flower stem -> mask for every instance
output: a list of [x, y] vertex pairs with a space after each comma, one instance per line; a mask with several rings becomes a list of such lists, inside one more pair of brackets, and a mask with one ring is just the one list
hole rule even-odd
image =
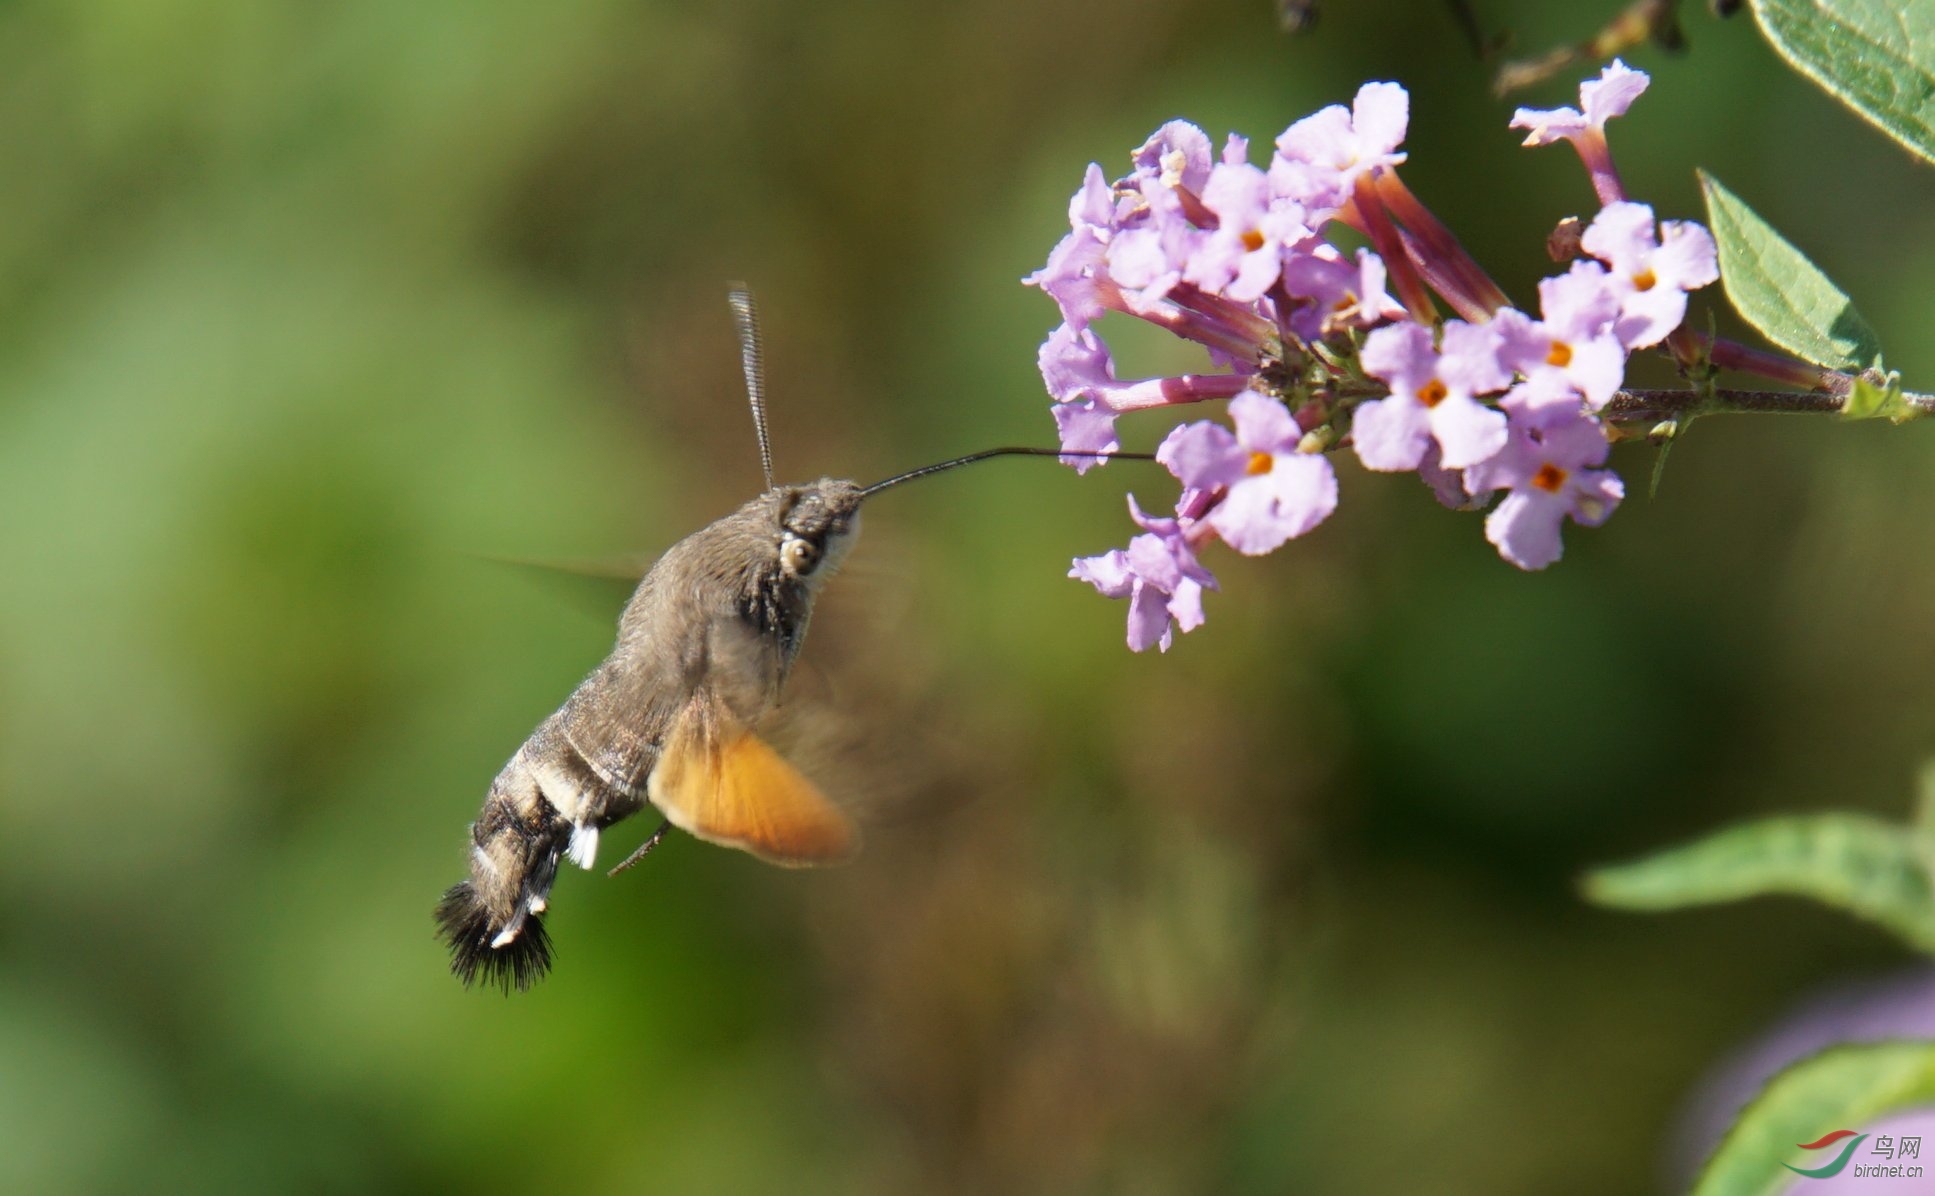
[[[1600, 413], [1606, 421], [1617, 423], [1659, 422], [1715, 414], [1842, 414], [1847, 396], [1815, 391], [1780, 391], [1716, 389], [1707, 394], [1694, 390], [1672, 389], [1656, 390], [1619, 390]], [[1935, 395], [1904, 393], [1903, 401], [1920, 416], [1935, 415]]]
[[1854, 379], [1849, 375], [1727, 339], [1682, 328], [1688, 339], [1701, 349], [1714, 366], [1733, 371], [1753, 374], [1790, 385], [1844, 397], [1852, 391]]
[[1436, 324], [1437, 312], [1415, 262], [1406, 250], [1401, 233], [1385, 208], [1371, 180], [1360, 176], [1351, 199], [1338, 217], [1366, 234], [1385, 263], [1395, 295], [1414, 320], [1429, 327]]
[[1391, 212], [1414, 236], [1422, 247], [1420, 265], [1429, 282], [1434, 272], [1456, 278], [1459, 294], [1455, 296], [1432, 284], [1465, 319], [1480, 323], [1502, 307], [1509, 306], [1509, 298], [1435, 214], [1408, 189], [1394, 169], [1379, 172], [1375, 186]]

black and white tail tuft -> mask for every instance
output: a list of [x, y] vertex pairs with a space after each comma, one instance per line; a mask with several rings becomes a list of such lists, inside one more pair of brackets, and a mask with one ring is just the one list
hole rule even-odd
[[500, 947], [492, 946], [502, 931], [487, 908], [479, 899], [470, 881], [464, 881], [447, 891], [435, 910], [440, 936], [452, 950], [451, 971], [468, 988], [481, 976], [485, 984], [501, 987], [505, 992], [526, 990], [548, 971], [551, 961], [550, 943], [540, 915], [526, 915], [514, 938]]
[[[572, 839], [572, 825], [532, 788], [529, 795], [500, 776], [471, 830], [470, 877], [446, 891], [434, 913], [439, 936], [451, 949], [451, 971], [468, 987], [480, 977], [506, 991], [527, 989], [547, 972], [552, 957], [542, 918], [559, 863]], [[514, 780], [521, 770], [505, 770]]]

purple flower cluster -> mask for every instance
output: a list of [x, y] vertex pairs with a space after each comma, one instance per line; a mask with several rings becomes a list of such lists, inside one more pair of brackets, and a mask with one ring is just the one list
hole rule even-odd
[[[1520, 311], [1398, 177], [1409, 97], [1396, 83], [1366, 83], [1349, 109], [1332, 105], [1295, 123], [1278, 138], [1267, 166], [1251, 164], [1247, 140], [1232, 134], [1219, 152], [1199, 127], [1172, 120], [1133, 153], [1131, 173], [1111, 184], [1094, 164], [1069, 206], [1070, 232], [1028, 280], [1056, 300], [1064, 319], [1041, 346], [1040, 365], [1065, 451], [1116, 452], [1118, 417], [1147, 409], [1227, 398], [1230, 426], [1205, 419], [1173, 427], [1155, 455], [1182, 485], [1172, 517], [1151, 517], [1129, 500], [1140, 534], [1124, 549], [1077, 560], [1070, 575], [1130, 604], [1129, 646], [1169, 648], [1175, 626], [1187, 632], [1203, 622], [1202, 591], [1217, 584], [1197, 556], [1211, 538], [1249, 556], [1271, 552], [1322, 523], [1336, 507], [1339, 487], [1328, 452], [1348, 445], [1367, 470], [1418, 472], [1449, 507], [1491, 506], [1485, 534], [1507, 561], [1536, 570], [1559, 558], [1562, 521], [1598, 526], [1621, 501], [1624, 486], [1605, 466], [1610, 440], [1600, 413], [1620, 388], [1630, 352], [1662, 344], [1684, 321], [1688, 293], [1717, 279], [1714, 241], [1698, 223], [1656, 222], [1651, 207], [1624, 199], [1603, 131], [1645, 89], [1647, 77], [1616, 62], [1581, 90], [1581, 110], [1518, 111], [1512, 125], [1531, 129], [1530, 146], [1565, 140], [1577, 147], [1603, 205], [1577, 241], [1582, 256], [1540, 284], [1538, 317]], [[1097, 326], [1111, 312], [1153, 323], [1208, 350], [1205, 373], [1122, 380]], [[1339, 226], [1357, 231], [1372, 247], [1347, 253], [1328, 237]], [[1099, 463], [1095, 457], [1067, 457], [1079, 471]]]

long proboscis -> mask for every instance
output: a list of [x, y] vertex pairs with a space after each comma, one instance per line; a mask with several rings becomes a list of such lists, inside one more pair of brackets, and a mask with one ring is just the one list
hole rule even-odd
[[1138, 460], [1155, 460], [1154, 454], [1129, 452], [1070, 450], [1030, 447], [1009, 446], [989, 449], [911, 470], [865, 487], [860, 495], [864, 499], [888, 489], [921, 478], [999, 456], [1026, 456], [1093, 459], [1103, 461], [1111, 459]]

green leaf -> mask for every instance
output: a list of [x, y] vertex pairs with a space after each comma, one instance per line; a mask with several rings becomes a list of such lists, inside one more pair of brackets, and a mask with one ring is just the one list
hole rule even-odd
[[1767, 894], [1790, 894], [1808, 897], [1887, 927], [1921, 950], [1935, 951], [1935, 896], [1917, 837], [1911, 830], [1863, 815], [1829, 814], [1777, 818], [1745, 824], [1637, 861], [1594, 870], [1584, 880], [1585, 896], [1594, 903], [1621, 909], [1655, 911], [1726, 902]]
[[1790, 64], [1925, 160], [1935, 161], [1935, 2], [1917, 0], [1754, 0], [1753, 7], [1764, 36]]
[[1901, 387], [1898, 372], [1889, 372], [1878, 380], [1864, 374], [1856, 377], [1854, 387], [1843, 407], [1841, 416], [1845, 419], [1887, 418], [1898, 424], [1920, 416], [1921, 412], [1909, 402]]
[[1878, 338], [1849, 298], [1804, 256], [1719, 181], [1703, 171], [1698, 174], [1705, 197], [1710, 225], [1717, 243], [1722, 280], [1730, 301], [1745, 319], [1775, 343], [1817, 365], [1839, 370], [1860, 371], [1876, 366], [1881, 358]]
[[1843, 1128], [1859, 1131], [1876, 1119], [1893, 1111], [1935, 1102], [1935, 1043], [1903, 1041], [1837, 1046], [1793, 1064], [1774, 1077], [1740, 1115], [1702, 1171], [1691, 1196], [1771, 1196], [1799, 1182], [1787, 1163], [1801, 1168], [1832, 1163], [1836, 1152], [1832, 1148], [1808, 1152], [1797, 1148]]

